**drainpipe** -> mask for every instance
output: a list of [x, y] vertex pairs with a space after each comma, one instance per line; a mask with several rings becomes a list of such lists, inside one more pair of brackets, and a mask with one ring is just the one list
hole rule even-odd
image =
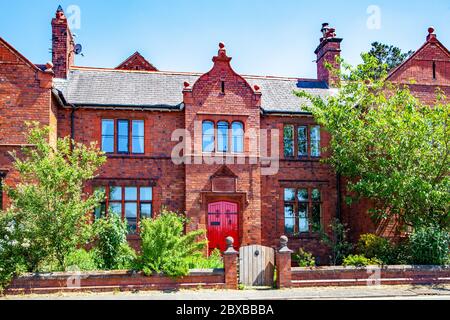
[[72, 108], [71, 113], [71, 140], [74, 140], [75, 138], [75, 123], [74, 125], [75, 116], [76, 106], [72, 104], [71, 105]]

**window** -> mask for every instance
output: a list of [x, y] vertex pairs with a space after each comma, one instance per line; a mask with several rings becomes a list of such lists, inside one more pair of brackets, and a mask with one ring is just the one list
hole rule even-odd
[[118, 126], [117, 143], [118, 147], [117, 149], [118, 153], [129, 153], [129, 121], [127, 120], [117, 120]]
[[103, 151], [107, 153], [114, 153], [114, 120], [102, 120], [102, 139], [101, 143], [102, 147], [102, 151]]
[[433, 66], [432, 64], [433, 72], [433, 80], [436, 80], [436, 63], [437, 62], [433, 61]]
[[292, 125], [286, 125], [284, 128], [284, 154], [285, 158], [287, 158], [294, 157], [294, 126]]
[[284, 125], [284, 157], [288, 159], [296, 157], [299, 159], [318, 158], [321, 156], [321, 147], [320, 126], [304, 126]]
[[136, 233], [137, 231], [137, 220], [138, 202], [137, 193], [138, 188], [136, 187], [125, 187], [125, 219], [126, 219], [130, 234], [131, 233]]
[[145, 186], [108, 186], [106, 187], [99, 187], [95, 189], [101, 191], [109, 195], [104, 203], [94, 210], [94, 215], [96, 219], [98, 219], [109, 214], [116, 214], [127, 222], [128, 230], [130, 234], [134, 234], [138, 233], [138, 223], [143, 219], [152, 218], [153, 212], [153, 188]]
[[228, 123], [223, 121], [219, 121], [217, 127], [218, 125], [218, 144], [217, 149], [218, 147], [218, 152], [228, 152], [228, 144], [229, 134], [228, 136], [229, 127]]
[[286, 234], [293, 235], [308, 234], [306, 233], [316, 232], [320, 230], [322, 223], [322, 211], [321, 213], [322, 199], [320, 189], [316, 188], [286, 188], [284, 191], [284, 212], [285, 230]]
[[299, 158], [308, 156], [308, 151], [307, 132], [307, 127], [305, 126], [301, 126], [299, 127], [298, 128], [298, 156]]
[[137, 154], [143, 154], [144, 152], [144, 121], [142, 120], [133, 120], [132, 123], [132, 153]]
[[321, 153], [320, 148], [320, 126], [315, 126], [311, 128], [310, 138], [311, 140], [311, 157], [320, 157]]
[[233, 122], [232, 125], [232, 152], [237, 153], [243, 153], [244, 151], [244, 127], [242, 123], [240, 122]]
[[105, 195], [104, 201], [101, 202], [99, 206], [94, 209], [94, 219], [96, 220], [106, 216], [106, 188], [104, 187], [98, 187], [93, 191], [98, 192], [99, 192]]
[[210, 121], [205, 121], [203, 122], [202, 131], [202, 148], [203, 152], [214, 152], [215, 148], [214, 143], [215, 145], [214, 127], [214, 123]]

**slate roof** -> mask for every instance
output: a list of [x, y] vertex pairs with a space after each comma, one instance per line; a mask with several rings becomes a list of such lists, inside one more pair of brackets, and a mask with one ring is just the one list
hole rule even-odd
[[[64, 103], [78, 106], [113, 107], [133, 107], [145, 109], [166, 109], [181, 110], [183, 106], [182, 90], [185, 81], [193, 85], [201, 75], [192, 73], [121, 71], [109, 69], [74, 68], [70, 70], [67, 80], [61, 79], [54, 79], [54, 88]], [[292, 94], [294, 90], [303, 90], [326, 98], [335, 91], [328, 89], [325, 83], [312, 80], [289, 78], [263, 77], [253, 76], [244, 76], [251, 86], [258, 85], [262, 94], [262, 108], [265, 113], [301, 113], [305, 111], [301, 107], [310, 102], [299, 98]]]

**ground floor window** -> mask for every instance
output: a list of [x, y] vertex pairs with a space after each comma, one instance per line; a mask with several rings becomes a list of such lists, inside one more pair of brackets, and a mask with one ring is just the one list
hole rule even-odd
[[127, 222], [128, 228], [130, 234], [135, 234], [139, 231], [138, 226], [139, 221], [146, 218], [152, 218], [153, 212], [153, 188], [148, 186], [101, 186], [96, 189], [106, 193], [106, 200], [95, 209], [94, 216], [97, 219], [108, 214], [115, 214], [119, 216]]
[[322, 201], [321, 190], [318, 188], [284, 188], [284, 222], [286, 235], [298, 235], [315, 232], [319, 231], [322, 226]]

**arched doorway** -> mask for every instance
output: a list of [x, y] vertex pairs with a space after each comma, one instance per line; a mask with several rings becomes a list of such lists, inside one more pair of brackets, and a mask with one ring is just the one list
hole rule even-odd
[[225, 239], [229, 236], [233, 237], [235, 248], [239, 249], [239, 226], [238, 222], [239, 212], [239, 207], [237, 203], [226, 201], [220, 201], [216, 202], [213, 202], [208, 205], [208, 229], [209, 251], [211, 253], [214, 249], [218, 249], [222, 252], [226, 250], [226, 244]]

